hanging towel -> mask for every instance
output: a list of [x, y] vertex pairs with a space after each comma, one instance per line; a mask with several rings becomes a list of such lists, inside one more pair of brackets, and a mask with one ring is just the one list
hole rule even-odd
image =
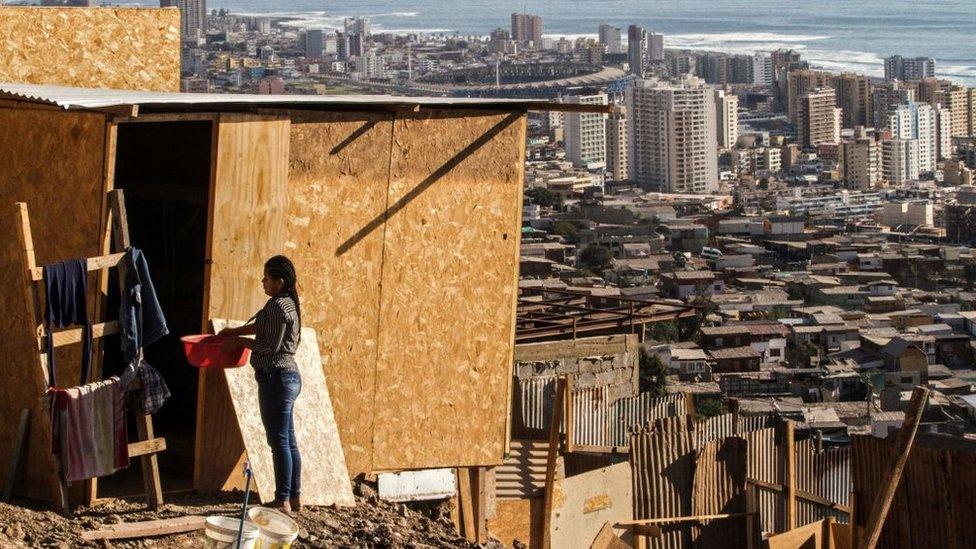
[[52, 328], [65, 328], [72, 325], [82, 325], [83, 350], [80, 385], [84, 385], [88, 380], [91, 359], [92, 329], [87, 310], [87, 259], [75, 259], [42, 267], [46, 294], [45, 328], [46, 332], [48, 363], [48, 386], [53, 387], [56, 383], [56, 370]]
[[156, 296], [145, 257], [141, 250], [129, 247], [119, 265], [120, 275], [125, 283], [121, 298], [120, 315], [121, 345], [123, 357], [126, 364], [135, 364], [138, 356], [139, 350], [168, 334], [168, 329], [165, 318]]
[[124, 393], [118, 376], [103, 381], [72, 388], [51, 390], [52, 451], [60, 457], [64, 478], [69, 483], [81, 480], [109, 475], [129, 465], [128, 442], [123, 404]]

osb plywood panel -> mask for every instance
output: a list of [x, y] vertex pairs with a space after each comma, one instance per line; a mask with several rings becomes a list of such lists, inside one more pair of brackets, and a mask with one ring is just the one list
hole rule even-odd
[[288, 189], [289, 202], [285, 222], [285, 252], [295, 261], [303, 304], [303, 322], [316, 330], [330, 392], [335, 397], [333, 403], [348, 467], [352, 475], [372, 470], [372, 430], [381, 269], [383, 249], [383, 222], [386, 207], [393, 116], [385, 114], [324, 113], [292, 112]]
[[[284, 250], [284, 214], [287, 203], [286, 194], [289, 120], [251, 115], [221, 114], [217, 128], [216, 150], [209, 222], [207, 280], [205, 299], [206, 320], [217, 318], [246, 320], [264, 305], [266, 299], [261, 284], [264, 261]], [[244, 448], [230, 403], [227, 385], [221, 373], [201, 369], [198, 396], [195, 487], [202, 491], [220, 490], [230, 477], [239, 475], [236, 465]]]
[[[300, 344], [295, 357], [301, 374], [302, 388], [294, 407], [295, 429], [302, 460], [301, 494], [303, 503], [310, 505], [330, 505], [351, 506], [355, 503], [323, 370], [315, 330], [303, 327]], [[267, 443], [266, 432], [259, 413], [258, 388], [253, 369], [249, 363], [244, 367], [221, 370], [225, 376], [256, 484], [262, 502], [274, 501], [275, 481], [271, 450]], [[239, 326], [243, 322], [215, 319], [212, 324], [217, 333], [226, 326]]]
[[488, 519], [488, 530], [490, 535], [500, 541], [505, 547], [510, 548], [518, 546], [534, 549], [540, 548], [542, 544], [543, 498], [533, 498], [531, 499], [501, 499], [496, 501], [496, 513]]
[[506, 448], [508, 408], [514, 340], [514, 309], [516, 301], [525, 119], [520, 115], [480, 113], [478, 117], [435, 113], [395, 121], [392, 166], [382, 284], [379, 343], [374, 411], [374, 468], [389, 469], [500, 464]]
[[[589, 547], [605, 524], [630, 520], [634, 518], [633, 507], [631, 469], [629, 463], [620, 463], [555, 481], [553, 515], [551, 529], [552, 547]], [[632, 544], [632, 528], [615, 528], [613, 533]]]
[[180, 77], [180, 14], [177, 9], [89, 8], [50, 8], [6, 7], [0, 10], [0, 81], [39, 84], [50, 84], [92, 88], [108, 88], [155, 91], [179, 91]]
[[[5, 235], [0, 244], [0, 302], [4, 305], [0, 319], [0, 334], [5, 362], [3, 380], [0, 387], [0, 448], [11, 448], [21, 408], [34, 408], [46, 388], [29, 324], [23, 287], [26, 281], [21, 262], [21, 248], [17, 238], [15, 201], [27, 202], [31, 217], [31, 226], [38, 265], [99, 254], [105, 134], [105, 118], [100, 114], [0, 108], [0, 212], [0, 234]], [[30, 442], [23, 463], [21, 482], [25, 495], [51, 500], [55, 493], [54, 478], [51, 474], [49, 422], [40, 410], [35, 409], [30, 426]], [[80, 345], [59, 349], [57, 360], [59, 386], [77, 385], [80, 366]], [[0, 478], [5, 478], [8, 462], [5, 452], [0, 462]], [[89, 312], [93, 314], [96, 291], [91, 291]], [[89, 289], [98, 288], [93, 275], [89, 280]]]

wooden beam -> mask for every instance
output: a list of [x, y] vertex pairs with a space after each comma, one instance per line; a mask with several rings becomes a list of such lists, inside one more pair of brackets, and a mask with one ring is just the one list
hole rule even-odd
[[204, 529], [206, 517], [200, 516], [185, 516], [166, 519], [111, 525], [98, 530], [82, 532], [80, 536], [85, 541], [141, 538], [184, 533]]
[[[851, 507], [835, 502], [829, 500], [818, 495], [800, 490], [796, 490], [795, 494], [797, 499], [801, 499], [816, 504], [845, 513], [851, 514]], [[746, 483], [760, 489], [781, 493], [785, 492], [785, 487], [781, 484], [762, 481], [755, 479], [746, 479]]]
[[[77, 343], [82, 342], [83, 332], [83, 328], [78, 327], [53, 333], [53, 345], [55, 348]], [[108, 335], [119, 333], [119, 322], [114, 320], [107, 322], [92, 324], [92, 335], [93, 339], [98, 339]], [[37, 338], [38, 350], [42, 352], [47, 352], [47, 340], [45, 336], [40, 336]]]
[[565, 439], [565, 449], [566, 453], [572, 453], [575, 451], [574, 440], [574, 416], [573, 401], [574, 379], [573, 374], [568, 374], [565, 379], [564, 418], [566, 438]]
[[30, 421], [30, 409], [26, 408], [21, 411], [16, 435], [11, 451], [10, 461], [8, 465], [8, 469], [3, 488], [2, 501], [9, 502], [14, 488], [26, 445]]
[[487, 469], [483, 467], [476, 467], [471, 469], [472, 473], [472, 494], [474, 497], [474, 512], [475, 534], [476, 542], [482, 544], [488, 542], [487, 514], [488, 496], [486, 482]]
[[[87, 258], [87, 269], [89, 272], [116, 266], [124, 256], [124, 253], [116, 253], [114, 254]], [[32, 281], [39, 281], [43, 279], [43, 267], [34, 266], [30, 271]]]
[[555, 385], [555, 393], [553, 397], [552, 414], [549, 433], [544, 493], [542, 549], [551, 549], [551, 533], [552, 511], [555, 497], [553, 492], [556, 472], [556, 463], [560, 447], [560, 425], [564, 399], [567, 385], [564, 378], [559, 377]]
[[867, 519], [864, 535], [860, 540], [859, 549], [874, 549], [877, 544], [912, 448], [926, 403], [930, 392], [928, 388], [918, 386], [914, 390], [900, 430], [899, 430], [896, 443], [898, 454], [896, 460], [890, 464], [883, 478], [881, 489], [876, 495]]
[[647, 519], [641, 519], [617, 522], [616, 526], [631, 526], [655, 524], [677, 523], [688, 522], [697, 522], [711, 520], [717, 520], [735, 518], [743, 518], [754, 515], [755, 513], [744, 512], [742, 513], [735, 513], [673, 517], [667, 517]]
[[462, 535], [469, 541], [475, 542], [476, 538], [474, 512], [474, 505], [471, 488], [471, 476], [468, 468], [457, 468], [458, 494], [460, 505], [460, 510], [462, 531]]
[[784, 478], [784, 514], [787, 532], [797, 527], [796, 504], [796, 463], [794, 423], [790, 420], [785, 420], [783, 427], [784, 442], [782, 446], [782, 467]]
[[167, 446], [165, 438], [155, 438], [151, 439], [128, 444], [128, 453], [130, 458], [138, 457], [161, 452], [166, 450]]

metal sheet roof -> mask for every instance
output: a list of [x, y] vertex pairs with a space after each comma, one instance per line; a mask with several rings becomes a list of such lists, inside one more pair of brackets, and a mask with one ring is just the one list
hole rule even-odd
[[222, 94], [159, 92], [85, 88], [45, 85], [9, 83], [0, 83], [0, 98], [33, 102], [57, 106], [67, 110], [78, 109], [102, 109], [127, 106], [184, 108], [249, 106], [278, 107], [333, 107], [359, 109], [431, 107], [454, 108], [485, 108], [518, 111], [523, 110], [595, 110], [591, 109], [580, 109], [581, 105], [570, 105], [551, 102], [522, 99], [420, 97], [381, 95], [286, 95]]

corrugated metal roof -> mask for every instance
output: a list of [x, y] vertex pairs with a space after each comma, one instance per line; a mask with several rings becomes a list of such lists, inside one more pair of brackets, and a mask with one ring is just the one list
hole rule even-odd
[[124, 106], [169, 107], [186, 107], [229, 106], [242, 105], [272, 107], [295, 107], [299, 106], [380, 108], [387, 107], [475, 107], [517, 110], [558, 110], [600, 106], [569, 105], [550, 102], [521, 99], [462, 98], [438, 97], [417, 97], [382, 95], [267, 95], [159, 92], [69, 87], [61, 86], [8, 83], [0, 83], [0, 98], [28, 101], [57, 106], [66, 109], [101, 109]]

